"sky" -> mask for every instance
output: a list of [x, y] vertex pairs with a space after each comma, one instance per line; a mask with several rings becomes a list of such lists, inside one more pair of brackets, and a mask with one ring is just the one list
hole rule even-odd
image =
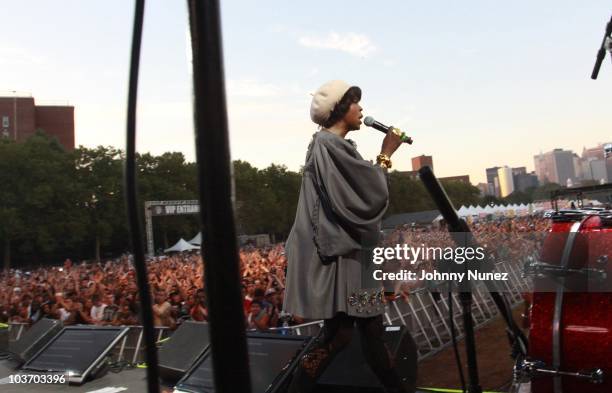
[[[260, 168], [276, 163], [297, 171], [303, 163], [308, 142], [317, 129], [308, 116], [312, 92], [329, 79], [341, 79], [362, 88], [364, 115], [370, 115], [386, 124], [397, 126], [414, 138], [415, 144], [402, 146], [393, 157], [393, 169], [411, 170], [411, 156], [432, 155], [437, 176], [469, 175], [473, 184], [485, 181], [486, 166], [524, 166], [533, 171], [533, 155], [557, 148], [571, 149], [580, 154], [583, 148], [612, 140], [610, 109], [612, 63], [608, 54], [596, 82], [589, 78], [612, 6], [609, 0], [569, 1], [390, 1], [307, 1], [222, 1], [223, 45], [232, 159], [243, 159]], [[68, 103], [75, 106], [76, 144], [93, 147], [103, 144], [124, 148], [128, 74], [134, 3], [128, 0], [109, 0], [102, 2], [72, 0], [0, 1], [3, 17], [0, 29], [0, 95], [11, 95], [11, 91], [32, 95], [38, 104]], [[138, 151], [159, 154], [168, 151], [182, 151], [190, 162], [195, 158], [189, 39], [186, 1], [154, 0], [146, 2], [138, 102]], [[383, 134], [363, 126], [361, 130], [349, 133], [364, 158], [373, 160], [380, 150]]]

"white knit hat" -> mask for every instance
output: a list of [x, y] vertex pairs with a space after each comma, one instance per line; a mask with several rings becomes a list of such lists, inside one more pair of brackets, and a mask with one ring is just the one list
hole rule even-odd
[[340, 80], [333, 80], [324, 84], [314, 93], [310, 110], [310, 115], [313, 122], [319, 125], [321, 125], [327, 121], [333, 110], [338, 103], [351, 86], [345, 82]]

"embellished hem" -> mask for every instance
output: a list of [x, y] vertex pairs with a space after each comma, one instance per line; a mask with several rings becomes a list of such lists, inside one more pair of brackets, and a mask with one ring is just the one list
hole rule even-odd
[[348, 296], [347, 301], [349, 315], [368, 316], [372, 316], [380, 314], [384, 312], [383, 291], [382, 289], [368, 289], [364, 290], [354, 291]]

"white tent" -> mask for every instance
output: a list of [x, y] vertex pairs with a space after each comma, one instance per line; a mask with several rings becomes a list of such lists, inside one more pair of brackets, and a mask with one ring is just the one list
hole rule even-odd
[[461, 206], [457, 213], [459, 217], [464, 217], [468, 215], [469, 215], [469, 210], [465, 206]]
[[197, 250], [200, 248], [198, 247], [188, 243], [188, 242], [181, 238], [175, 245], [169, 248], [164, 250], [164, 253], [175, 252], [181, 252], [188, 251]]
[[193, 245], [200, 246], [201, 244], [201, 232], [199, 232], [195, 237], [187, 242]]

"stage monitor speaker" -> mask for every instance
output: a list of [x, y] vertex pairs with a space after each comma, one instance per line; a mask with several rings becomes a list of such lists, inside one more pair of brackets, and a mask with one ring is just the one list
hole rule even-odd
[[[311, 336], [297, 336], [260, 333], [247, 333], [252, 393], [275, 393], [285, 391], [290, 380], [289, 378], [299, 360], [313, 340]], [[215, 392], [213, 379], [212, 360], [209, 350], [198, 360], [179, 382], [175, 388], [175, 392], [202, 392], [211, 393]]]
[[[315, 392], [319, 393], [326, 392], [383, 392], [383, 387], [363, 356], [361, 338], [356, 327], [350, 344], [334, 358], [332, 362], [323, 373], [319, 379]], [[407, 391], [415, 391], [418, 357], [416, 344], [407, 330], [404, 326], [385, 326], [384, 339], [388, 349], [394, 358], [395, 369]]]
[[61, 374], [68, 375], [68, 382], [72, 384], [81, 384], [90, 379], [96, 378], [107, 363], [105, 358], [109, 352], [123, 337], [129, 331], [128, 327], [103, 327], [83, 325], [66, 327], [50, 341], [22, 367], [22, 373], [31, 374], [37, 372], [48, 374]]
[[6, 324], [0, 323], [0, 353], [8, 352], [9, 348], [9, 334], [8, 325]]
[[21, 336], [19, 340], [9, 344], [9, 351], [17, 356], [19, 361], [23, 363], [29, 360], [56, 335], [62, 330], [63, 326], [62, 322], [59, 320], [43, 318], [37, 322], [24, 333]]
[[203, 353], [209, 347], [209, 328], [207, 323], [191, 321], [184, 321], [170, 338], [159, 350], [159, 366], [160, 376], [167, 381], [175, 382], [179, 380]]

